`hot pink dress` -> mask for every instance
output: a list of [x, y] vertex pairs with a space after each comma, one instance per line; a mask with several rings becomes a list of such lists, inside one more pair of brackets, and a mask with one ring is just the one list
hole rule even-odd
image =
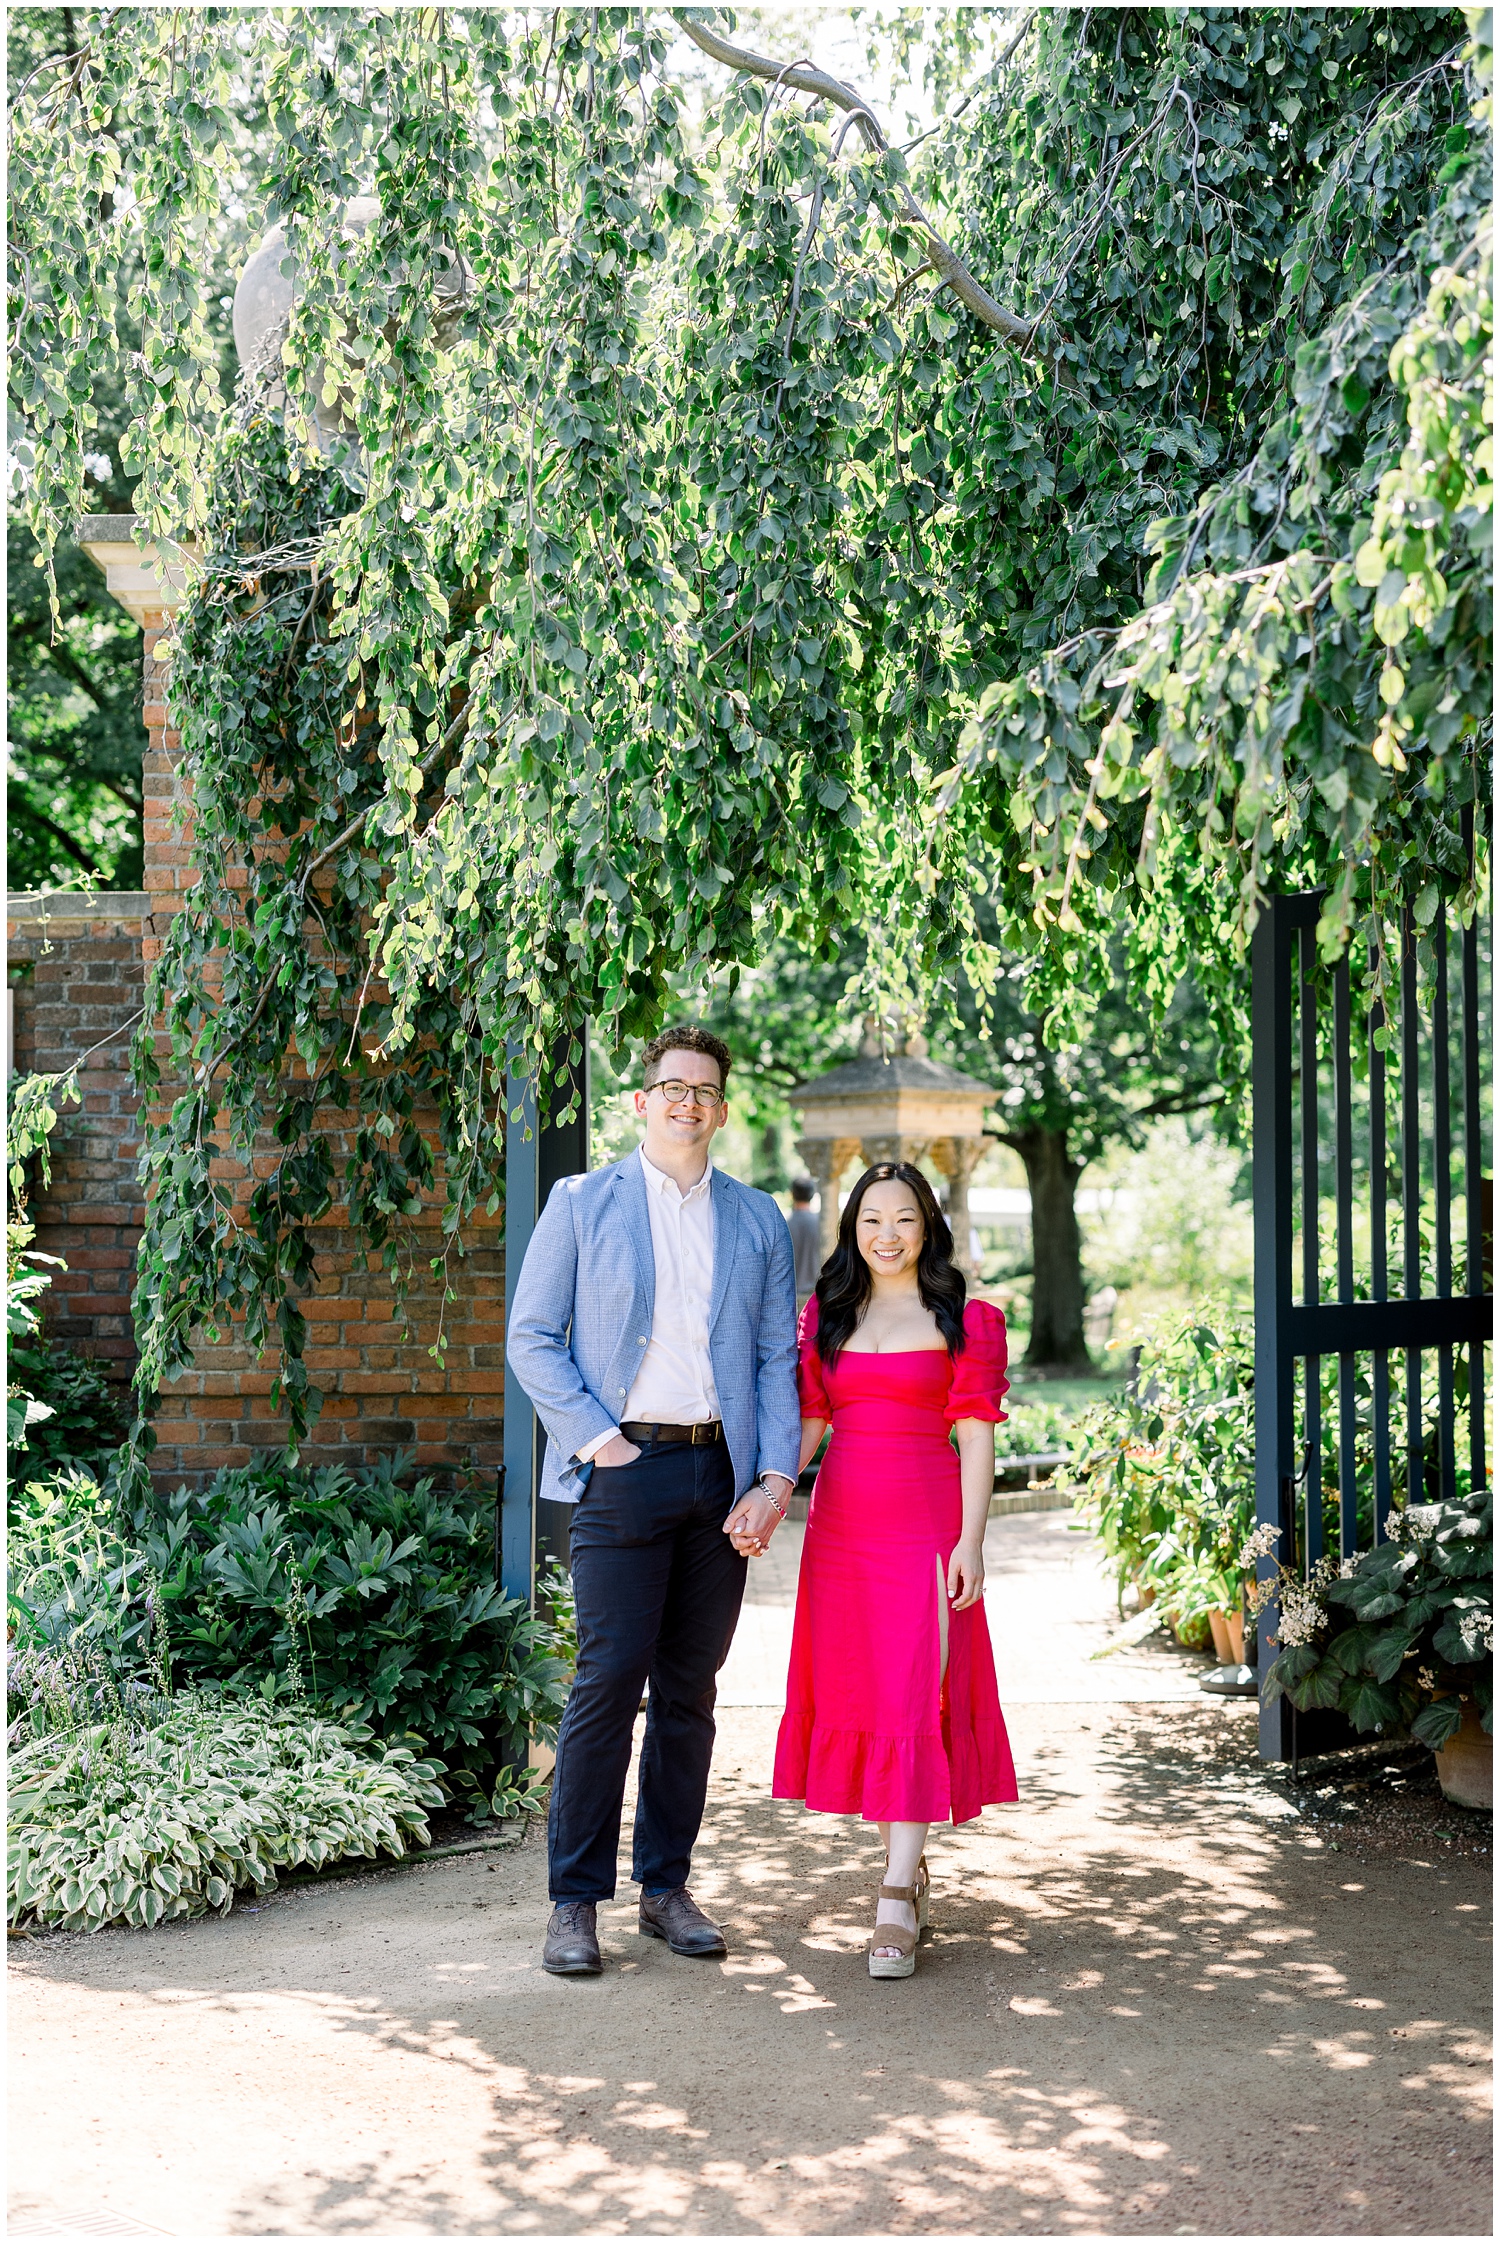
[[814, 1490], [801, 1564], [785, 1713], [778, 1736], [772, 1795], [805, 1802], [811, 1810], [906, 1822], [968, 1821], [986, 1805], [1018, 1798], [983, 1605], [949, 1613], [949, 1665], [942, 1680], [934, 1560], [946, 1567], [962, 1526], [960, 1464], [949, 1438], [953, 1423], [966, 1418], [1001, 1421], [1007, 1358], [1004, 1319], [990, 1304], [971, 1300], [965, 1308], [966, 1347], [956, 1360], [945, 1349], [875, 1354], [844, 1351], [828, 1372], [813, 1345], [818, 1312], [815, 1298], [804, 1308], [800, 1329], [799, 1387], [802, 1415], [831, 1420], [832, 1435]]

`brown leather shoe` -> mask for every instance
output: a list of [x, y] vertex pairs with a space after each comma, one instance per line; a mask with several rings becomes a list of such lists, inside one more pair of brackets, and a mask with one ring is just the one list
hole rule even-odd
[[705, 1916], [684, 1886], [666, 1894], [650, 1896], [643, 1893], [640, 1900], [639, 1929], [643, 1934], [664, 1940], [675, 1954], [696, 1957], [721, 1957], [727, 1954], [727, 1945], [719, 1928]]
[[602, 1960], [596, 1932], [596, 1903], [587, 1901], [563, 1901], [555, 1905], [545, 1936], [542, 1961], [544, 1970], [559, 1975], [599, 1975], [602, 1971]]

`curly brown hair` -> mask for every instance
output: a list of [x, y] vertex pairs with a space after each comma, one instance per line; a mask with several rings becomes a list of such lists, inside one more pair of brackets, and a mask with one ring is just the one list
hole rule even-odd
[[670, 1051], [691, 1051], [712, 1058], [719, 1067], [721, 1093], [726, 1089], [731, 1060], [730, 1050], [721, 1038], [699, 1025], [689, 1024], [665, 1029], [647, 1044], [642, 1055], [642, 1088], [649, 1089], [657, 1079], [661, 1061]]

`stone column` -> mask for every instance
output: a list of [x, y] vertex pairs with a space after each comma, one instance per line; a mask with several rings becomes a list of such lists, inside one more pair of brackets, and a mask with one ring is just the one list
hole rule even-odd
[[970, 1251], [969, 1181], [986, 1148], [983, 1138], [949, 1138], [935, 1142], [932, 1148], [932, 1158], [948, 1180], [948, 1217], [954, 1240], [954, 1259], [972, 1285], [980, 1274]]
[[836, 1241], [839, 1219], [839, 1188], [847, 1170], [860, 1153], [860, 1141], [854, 1138], [820, 1139], [809, 1138], [797, 1141], [796, 1149], [819, 1192], [820, 1254], [825, 1261]]
[[931, 1153], [931, 1140], [906, 1134], [896, 1135], [892, 1134], [867, 1137], [861, 1141], [861, 1152], [867, 1166], [883, 1163], [904, 1162], [918, 1167]]

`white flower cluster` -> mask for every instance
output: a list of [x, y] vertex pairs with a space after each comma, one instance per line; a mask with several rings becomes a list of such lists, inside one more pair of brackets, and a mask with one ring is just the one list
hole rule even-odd
[[1283, 1648], [1309, 1643], [1328, 1625], [1329, 1614], [1320, 1600], [1321, 1593], [1339, 1573], [1334, 1559], [1325, 1557], [1316, 1564], [1305, 1582], [1290, 1575], [1283, 1575], [1279, 1593], [1280, 1614], [1277, 1638]]
[[1281, 1529], [1275, 1525], [1264, 1524], [1257, 1527], [1246, 1541], [1239, 1554], [1238, 1564], [1241, 1569], [1247, 1571], [1252, 1570], [1260, 1557], [1273, 1555], [1276, 1542], [1280, 1539]]

